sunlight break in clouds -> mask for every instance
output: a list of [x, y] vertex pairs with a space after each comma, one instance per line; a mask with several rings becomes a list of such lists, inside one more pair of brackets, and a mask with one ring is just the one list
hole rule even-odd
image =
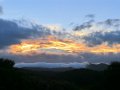
[[107, 43], [103, 43], [103, 44], [92, 47], [88, 46], [84, 43], [78, 43], [72, 40], [66, 39], [60, 40], [62, 39], [58, 39], [52, 36], [49, 36], [45, 38], [41, 38], [33, 40], [29, 39], [31, 40], [23, 40], [20, 44], [12, 45], [10, 47], [10, 53], [15, 54], [24, 54], [22, 55], [29, 53], [27, 54], [36, 53], [34, 52], [39, 53], [40, 51], [40, 53], [44, 51], [45, 52], [46, 50], [46, 54], [48, 49], [48, 51], [53, 49], [54, 50], [56, 51], [55, 54], [57, 51], [58, 50], [63, 51], [64, 54], [64, 52], [69, 53], [71, 53], [69, 54], [74, 53], [72, 54], [77, 53], [75, 54], [79, 53], [77, 54], [81, 53], [85, 53], [89, 52], [90, 53], [98, 54], [105, 53], [103, 54], [110, 53], [120, 53], [120, 44], [114, 44], [111, 46], [107, 45]]

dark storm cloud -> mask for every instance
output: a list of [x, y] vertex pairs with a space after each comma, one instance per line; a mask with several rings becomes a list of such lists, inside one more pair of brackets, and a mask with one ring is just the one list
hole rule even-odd
[[0, 19], [0, 48], [3, 48], [9, 46], [9, 45], [19, 43], [21, 39], [34, 38], [40, 36], [38, 37], [42, 36], [51, 34], [50, 33], [49, 30], [48, 30], [44, 27], [36, 25], [33, 25], [30, 29], [29, 27], [25, 27], [19, 26], [16, 22], [12, 21], [11, 21]]

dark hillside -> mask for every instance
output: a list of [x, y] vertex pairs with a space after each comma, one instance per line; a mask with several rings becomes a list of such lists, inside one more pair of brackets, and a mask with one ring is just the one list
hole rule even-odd
[[[13, 68], [13, 64], [7, 64], [8, 66], [0, 64], [0, 90], [118, 90], [120, 89], [118, 81], [119, 83], [120, 79], [120, 64], [119, 62], [115, 62], [110, 65], [109, 65], [107, 69], [103, 71], [97, 71], [85, 69], [77, 69], [65, 71], [60, 72], [52, 71], [33, 70], [27, 69], [17, 68]], [[4, 60], [0, 62], [1, 63], [6, 63], [6, 60]], [[8, 61], [11, 63], [11, 61], [8, 60], [7, 59], [7, 63]]]

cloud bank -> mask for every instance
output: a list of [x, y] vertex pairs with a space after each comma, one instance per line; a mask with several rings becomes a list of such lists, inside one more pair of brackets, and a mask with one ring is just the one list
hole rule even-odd
[[47, 68], [70, 68], [68, 67], [75, 68], [85, 68], [87, 64], [88, 66], [88, 63], [87, 62], [81, 63], [73, 62], [75, 63], [49, 63], [43, 62], [39, 62], [37, 63], [19, 63], [14, 66], [16, 67], [20, 67], [18, 68], [23, 67], [34, 67]]
[[42, 26], [36, 25], [31, 26], [31, 28], [23, 27], [20, 26], [20, 25], [13, 21], [6, 20], [0, 19], [0, 48], [2, 48], [10, 46], [10, 45], [20, 43], [20, 42], [22, 39], [35, 38], [39, 36], [40, 37], [44, 36], [45, 35], [50, 35], [50, 34], [49, 30], [46, 30], [48, 29]]
[[[0, 19], [0, 57], [13, 59], [18, 63], [23, 62], [22, 65], [27, 65], [25, 64], [23, 63], [30, 63], [29, 65], [31, 65], [31, 63], [35, 63], [34, 65], [45, 65], [51, 66], [53, 65], [49, 63], [59, 63], [61, 64], [56, 64], [52, 66], [69, 66], [68, 64], [63, 64], [66, 63], [70, 63], [70, 65], [76, 66], [80, 63], [88, 62], [93, 63], [109, 63], [112, 61], [119, 61], [120, 55], [120, 20], [118, 19], [108, 19], [104, 21], [96, 22], [93, 18], [93, 16], [89, 16], [91, 19], [88, 21], [76, 26], [70, 30], [68, 29], [64, 29], [57, 25], [52, 25], [46, 26], [48, 25], [42, 25], [31, 22], [29, 22], [25, 20], [17, 21], [19, 20], [8, 20]], [[39, 64], [36, 62], [47, 62], [45, 63], [39, 63]], [[74, 63], [77, 62], [78, 64]]]

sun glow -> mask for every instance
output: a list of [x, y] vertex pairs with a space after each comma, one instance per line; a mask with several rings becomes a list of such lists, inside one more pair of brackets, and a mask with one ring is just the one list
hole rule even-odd
[[48, 51], [52, 49], [57, 50], [59, 50], [63, 52], [63, 53], [67, 52], [65, 53], [71, 53], [69, 54], [73, 53], [74, 55], [74, 53], [78, 54], [79, 53], [83, 53], [87, 52], [96, 54], [107, 53], [119, 53], [120, 51], [120, 44], [115, 44], [111, 46], [108, 45], [104, 43], [100, 45], [94, 46], [91, 47], [83, 43], [78, 43], [75, 41], [67, 39], [58, 39], [52, 36], [49, 36], [45, 38], [34, 39], [36, 40], [31, 39], [27, 40], [23, 40], [20, 44], [11, 45], [9, 51], [11, 52], [9, 53], [16, 54], [29, 54], [33, 52], [38, 52], [38, 51], [40, 52], [46, 50], [44, 51], [48, 50]]

